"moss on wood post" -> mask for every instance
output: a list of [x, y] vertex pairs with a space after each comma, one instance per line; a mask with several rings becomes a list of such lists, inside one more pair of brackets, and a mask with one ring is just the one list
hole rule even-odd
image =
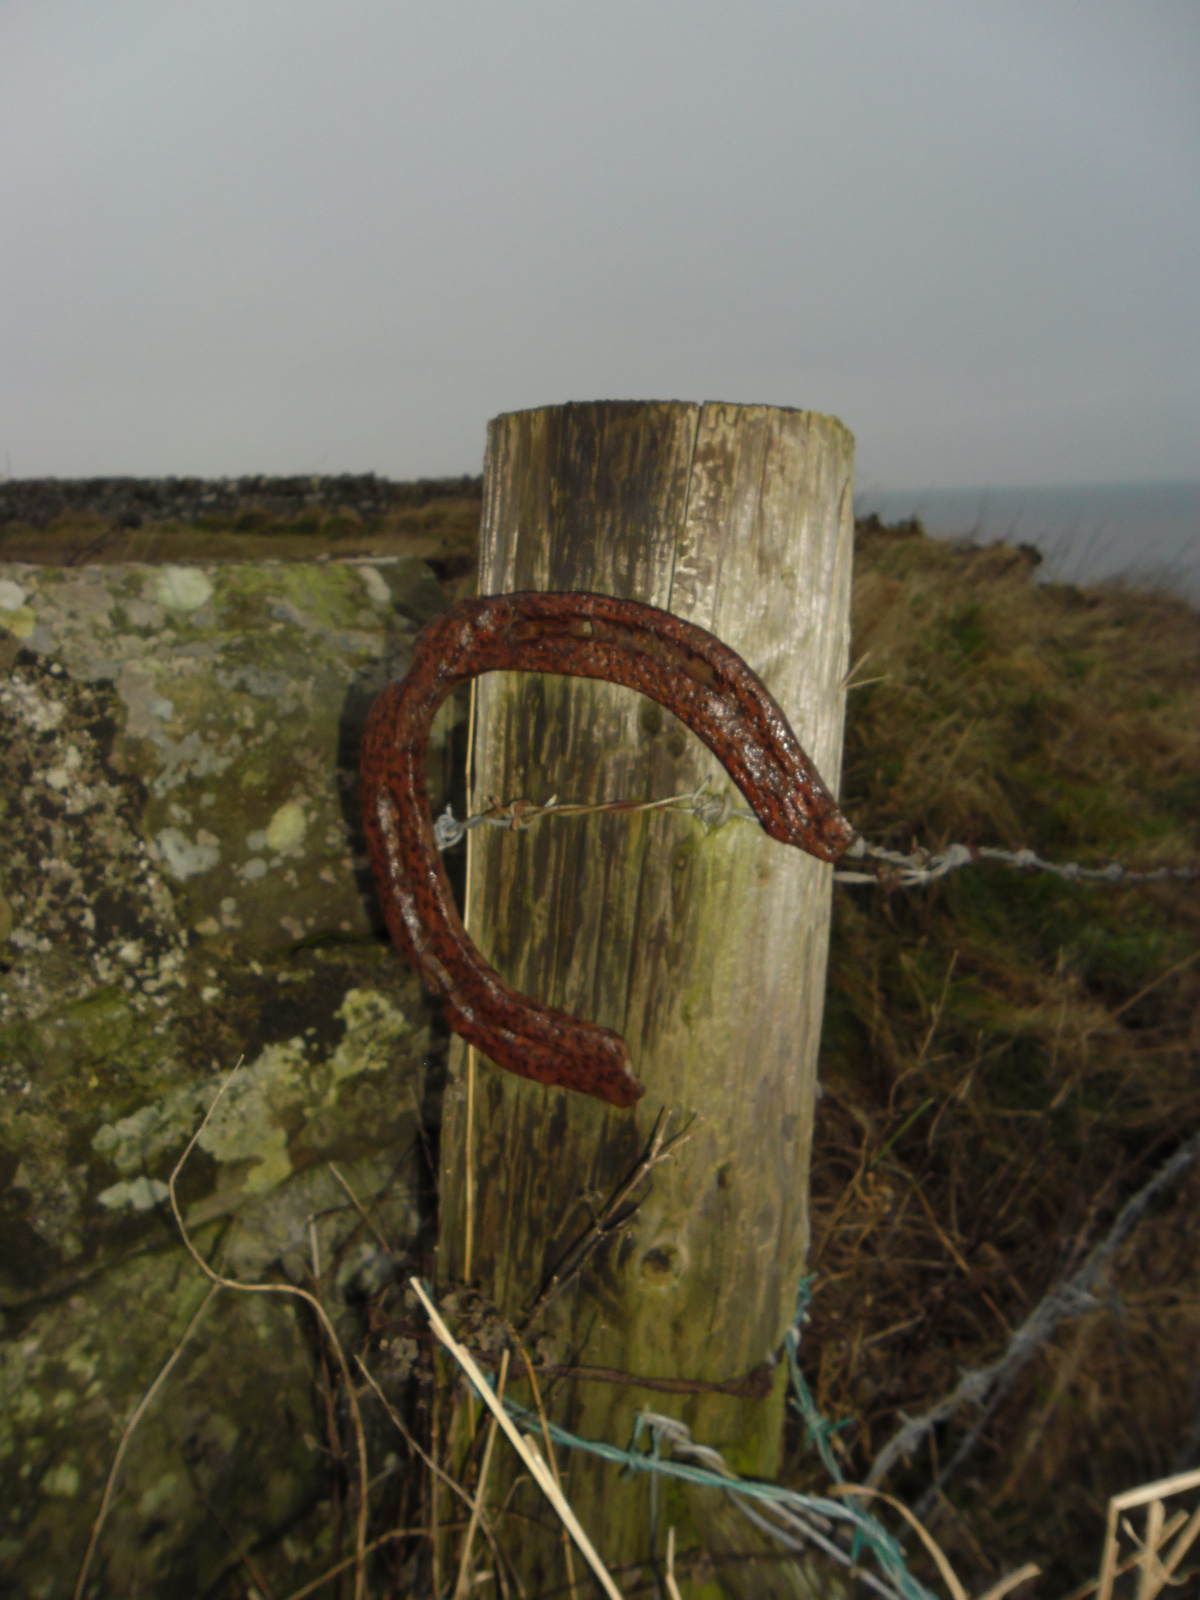
[[[777, 1348], [791, 1316], [806, 1255], [808, 1166], [830, 912], [831, 869], [738, 820], [712, 831], [680, 814], [648, 812], [545, 822], [529, 832], [474, 831], [468, 868], [468, 928], [485, 955], [518, 989], [623, 1032], [647, 1094], [633, 1112], [515, 1078], [477, 1060], [469, 1120], [467, 1050], [455, 1041], [442, 1142], [440, 1278], [444, 1287], [467, 1276], [516, 1324], [559, 1258], [637, 1159], [664, 1107], [677, 1128], [698, 1117], [692, 1140], [654, 1173], [638, 1211], [530, 1332], [554, 1360], [661, 1378], [720, 1381], [744, 1375]], [[479, 591], [596, 590], [655, 604], [709, 629], [744, 656], [780, 702], [807, 751], [835, 792], [840, 768], [852, 553], [852, 437], [836, 419], [802, 411], [714, 404], [592, 403], [503, 415], [489, 425]], [[701, 744], [664, 709], [622, 688], [576, 679], [496, 673], [477, 681], [471, 809], [490, 797], [575, 801], [648, 800], [730, 780]], [[640, 1408], [676, 1415], [740, 1471], [769, 1476], [777, 1469], [783, 1414], [783, 1373], [779, 1368], [767, 1400], [588, 1381], [559, 1382], [548, 1403], [552, 1418], [581, 1435], [625, 1445]], [[649, 1554], [648, 1484], [575, 1451], [561, 1461], [568, 1496], [606, 1559], [616, 1566]], [[560, 1539], [508, 1518], [503, 1535], [534, 1592], [563, 1580]], [[664, 1485], [658, 1549], [672, 1520], [703, 1536], [702, 1510]], [[515, 1508], [540, 1519], [545, 1512], [533, 1487], [518, 1489]]]

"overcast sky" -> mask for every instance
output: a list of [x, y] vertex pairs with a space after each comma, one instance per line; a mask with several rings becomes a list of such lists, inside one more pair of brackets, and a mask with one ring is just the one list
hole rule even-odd
[[487, 418], [506, 409], [601, 398], [715, 399], [813, 408], [838, 415], [856, 435], [859, 487], [1003, 485], [1200, 477], [1200, 0], [547, 0], [0, 0], [0, 468], [12, 477], [374, 471], [399, 478], [479, 471]]

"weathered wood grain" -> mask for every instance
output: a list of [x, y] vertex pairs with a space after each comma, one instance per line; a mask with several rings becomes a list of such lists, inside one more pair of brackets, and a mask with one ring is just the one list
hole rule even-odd
[[[470, 1278], [517, 1322], [545, 1276], [643, 1148], [659, 1110], [700, 1119], [691, 1142], [659, 1169], [636, 1217], [549, 1312], [545, 1325], [556, 1358], [647, 1375], [719, 1380], [746, 1373], [777, 1347], [792, 1312], [808, 1239], [806, 1191], [830, 911], [831, 869], [737, 820], [711, 833], [686, 816], [647, 813], [544, 823], [529, 833], [476, 830], [468, 870], [468, 929], [488, 960], [520, 990], [624, 1033], [647, 1096], [628, 1112], [475, 1065], [472, 1150], [467, 1152], [467, 1050], [455, 1048], [442, 1142], [440, 1279], [447, 1284], [466, 1276], [467, 1205], [472, 1206]], [[809, 412], [726, 405], [596, 403], [505, 415], [491, 423], [485, 474], [480, 593], [525, 589], [598, 590], [659, 605], [716, 633], [761, 675], [834, 793], [839, 775], [852, 561], [851, 436], [837, 420]], [[496, 673], [477, 683], [471, 809], [488, 798], [651, 799], [693, 788], [706, 776], [719, 791], [732, 786], [717, 762], [667, 711], [627, 691], [587, 681]], [[586, 1436], [625, 1444], [640, 1406], [676, 1414], [739, 1469], [769, 1475], [777, 1464], [783, 1409], [780, 1380], [766, 1402], [713, 1394], [684, 1397], [597, 1383], [560, 1384], [552, 1399], [554, 1419]], [[565, 1462], [570, 1500], [611, 1565], [648, 1553], [647, 1487], [576, 1453]], [[522, 1567], [532, 1587], [561, 1578], [559, 1543], [510, 1521], [504, 1544], [523, 1542]]]

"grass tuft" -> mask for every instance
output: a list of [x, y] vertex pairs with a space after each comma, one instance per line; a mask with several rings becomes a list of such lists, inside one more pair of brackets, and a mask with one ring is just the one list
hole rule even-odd
[[[960, 1371], [994, 1361], [1030, 1309], [1103, 1234], [1122, 1204], [1200, 1123], [1200, 1082], [1195, 1069], [1200, 1003], [1200, 912], [1194, 883], [1119, 890], [981, 865], [917, 890], [840, 889], [835, 907], [813, 1170], [813, 1268], [820, 1277], [801, 1359], [822, 1413], [846, 1424], [837, 1435], [848, 1475], [861, 1478], [905, 1414], [921, 1413], [953, 1390]], [[845, 810], [868, 840], [895, 848], [984, 842], [1088, 865], [1152, 866], [1200, 857], [1200, 615], [1180, 601], [1114, 587], [1035, 586], [1022, 551], [935, 543], [914, 523], [895, 528], [859, 525], [853, 651], [869, 680], [849, 694], [842, 795]], [[933, 1504], [928, 1520], [960, 1569], [978, 1582], [1032, 1556], [1045, 1570], [1050, 1595], [1093, 1576], [1109, 1496], [1200, 1462], [1200, 1265], [1194, 1249], [1200, 1173], [1191, 1172], [1122, 1246], [1104, 1297], [1046, 1343], [993, 1414], [979, 1443]], [[968, 1411], [936, 1429], [925, 1453], [891, 1476], [892, 1490], [913, 1506], [979, 1418]], [[793, 1472], [808, 1474], [796, 1441]]]

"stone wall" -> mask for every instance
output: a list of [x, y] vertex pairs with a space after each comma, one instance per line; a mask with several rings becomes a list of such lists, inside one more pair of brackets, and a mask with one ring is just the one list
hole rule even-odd
[[469, 477], [398, 482], [369, 473], [356, 475], [271, 477], [263, 475], [215, 479], [185, 477], [147, 478], [126, 477], [13, 479], [0, 482], [0, 527], [13, 523], [40, 528], [70, 516], [96, 516], [131, 529], [150, 523], [254, 520], [255, 515], [288, 521], [350, 512], [368, 523], [379, 521], [390, 512], [419, 508], [441, 499], [477, 498], [481, 491], [481, 479]]
[[[26, 1600], [72, 1593], [124, 1425], [190, 1327], [187, 1351], [126, 1452], [120, 1486], [93, 1557], [87, 1595], [225, 1595], [238, 1548], [252, 1550], [266, 1591], [285, 1595], [338, 1560], [329, 1505], [348, 1492], [336, 1426], [345, 1392], [321, 1394], [312, 1317], [291, 1297], [224, 1294], [209, 1307], [209, 1283], [184, 1250], [167, 1193], [191, 1135], [199, 1137], [178, 1182], [181, 1214], [197, 1249], [238, 1282], [302, 1286], [318, 1296], [344, 1345], [388, 1380], [388, 1358], [369, 1337], [396, 1297], [403, 1262], [420, 1271], [430, 1218], [424, 1150], [435, 1139], [441, 1054], [417, 980], [381, 935], [357, 822], [356, 751], [364, 715], [379, 687], [405, 672], [419, 623], [446, 600], [421, 560], [55, 567], [0, 564], [0, 1278], [0, 1594]], [[395, 1460], [395, 1434], [382, 1411], [363, 1402], [372, 1462]], [[372, 1498], [372, 1511], [394, 1516], [399, 1474]]]

